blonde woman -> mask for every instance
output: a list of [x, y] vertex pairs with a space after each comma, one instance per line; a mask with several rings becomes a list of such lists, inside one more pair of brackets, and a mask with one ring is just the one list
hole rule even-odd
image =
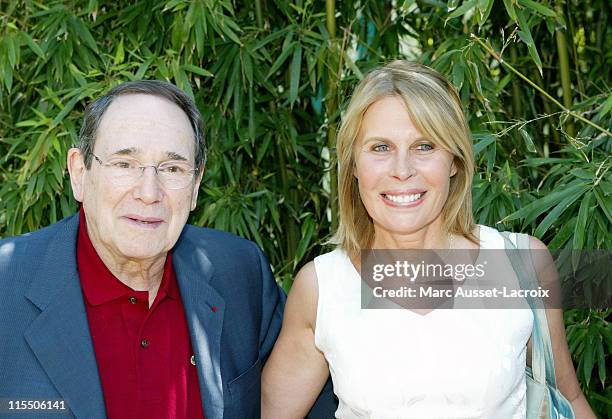
[[[483, 249], [504, 248], [504, 241], [495, 229], [474, 224], [471, 205], [471, 188], [474, 165], [470, 136], [457, 93], [445, 78], [430, 68], [405, 61], [396, 61], [370, 73], [358, 86], [343, 119], [338, 138], [340, 225], [334, 237], [337, 248], [305, 265], [297, 275], [287, 303], [281, 333], [262, 374], [262, 416], [269, 419], [300, 418], [304, 417], [331, 373], [339, 405], [335, 415], [340, 418], [525, 418], [525, 368], [533, 318], [530, 310], [434, 310], [426, 314], [405, 310], [362, 310], [360, 304], [360, 250], [365, 249]], [[579, 387], [568, 349], [560, 310], [547, 310], [559, 389], [571, 403], [578, 419], [594, 417]], [[546, 249], [540, 241], [530, 237], [531, 248]]]

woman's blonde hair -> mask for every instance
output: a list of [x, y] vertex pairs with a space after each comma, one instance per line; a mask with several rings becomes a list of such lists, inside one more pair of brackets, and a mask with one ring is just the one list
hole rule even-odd
[[339, 228], [330, 241], [345, 250], [352, 257], [358, 257], [360, 250], [371, 246], [374, 238], [373, 222], [361, 200], [357, 180], [354, 176], [355, 158], [355, 143], [358, 138], [364, 114], [372, 104], [383, 98], [392, 96], [402, 98], [412, 122], [419, 132], [453, 155], [457, 173], [451, 178], [448, 198], [442, 211], [443, 228], [449, 233], [459, 234], [478, 244], [472, 232], [474, 227], [471, 200], [471, 189], [474, 167], [471, 136], [465, 119], [457, 92], [444, 76], [426, 66], [402, 60], [397, 60], [370, 72], [357, 86], [342, 120], [337, 140], [339, 213]]

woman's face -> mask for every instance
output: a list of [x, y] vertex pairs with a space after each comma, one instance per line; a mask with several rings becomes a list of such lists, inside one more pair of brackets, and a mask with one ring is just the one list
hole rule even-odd
[[456, 172], [452, 155], [421, 134], [413, 124], [402, 99], [398, 97], [388, 97], [379, 100], [370, 106], [364, 116], [359, 134], [355, 144], [355, 163], [354, 175], [357, 179], [362, 202], [373, 220], [377, 240], [386, 235], [397, 236], [409, 235], [441, 225], [441, 213], [448, 196], [450, 179]]

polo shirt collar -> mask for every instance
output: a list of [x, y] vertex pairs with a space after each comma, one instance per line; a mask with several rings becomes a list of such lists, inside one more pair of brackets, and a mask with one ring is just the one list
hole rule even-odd
[[[82, 206], [79, 212], [79, 225], [77, 239], [77, 263], [83, 294], [90, 305], [95, 306], [110, 302], [118, 298], [139, 292], [134, 290], [117, 279], [107, 267], [97, 253], [87, 231], [86, 219]], [[156, 299], [159, 300], [165, 296], [175, 299], [179, 299], [180, 295], [173, 268], [171, 251], [167, 253], [163, 275]]]

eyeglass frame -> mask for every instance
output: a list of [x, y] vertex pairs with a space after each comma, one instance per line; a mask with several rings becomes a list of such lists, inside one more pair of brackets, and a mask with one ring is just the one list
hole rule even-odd
[[[195, 175], [200, 171], [196, 168], [195, 168], [186, 171], [191, 173], [191, 179], [183, 186], [178, 188], [168, 187], [163, 179], [159, 175], [159, 166], [165, 163], [161, 162], [156, 165], [140, 165], [135, 168], [140, 169], [140, 175], [133, 180], [132, 184], [137, 182], [140, 178], [141, 179], [145, 171], [145, 169], [150, 167], [154, 169], [157, 178], [162, 186], [167, 189], [174, 190], [180, 190], [186, 188], [189, 184], [195, 177]], [[103, 162], [101, 158], [92, 152], [92, 155], [97, 162], [103, 167], [110, 167], [108, 162]], [[128, 183], [121, 186], [127, 186], [132, 183]], [[140, 164], [135, 158], [134, 160]]]

